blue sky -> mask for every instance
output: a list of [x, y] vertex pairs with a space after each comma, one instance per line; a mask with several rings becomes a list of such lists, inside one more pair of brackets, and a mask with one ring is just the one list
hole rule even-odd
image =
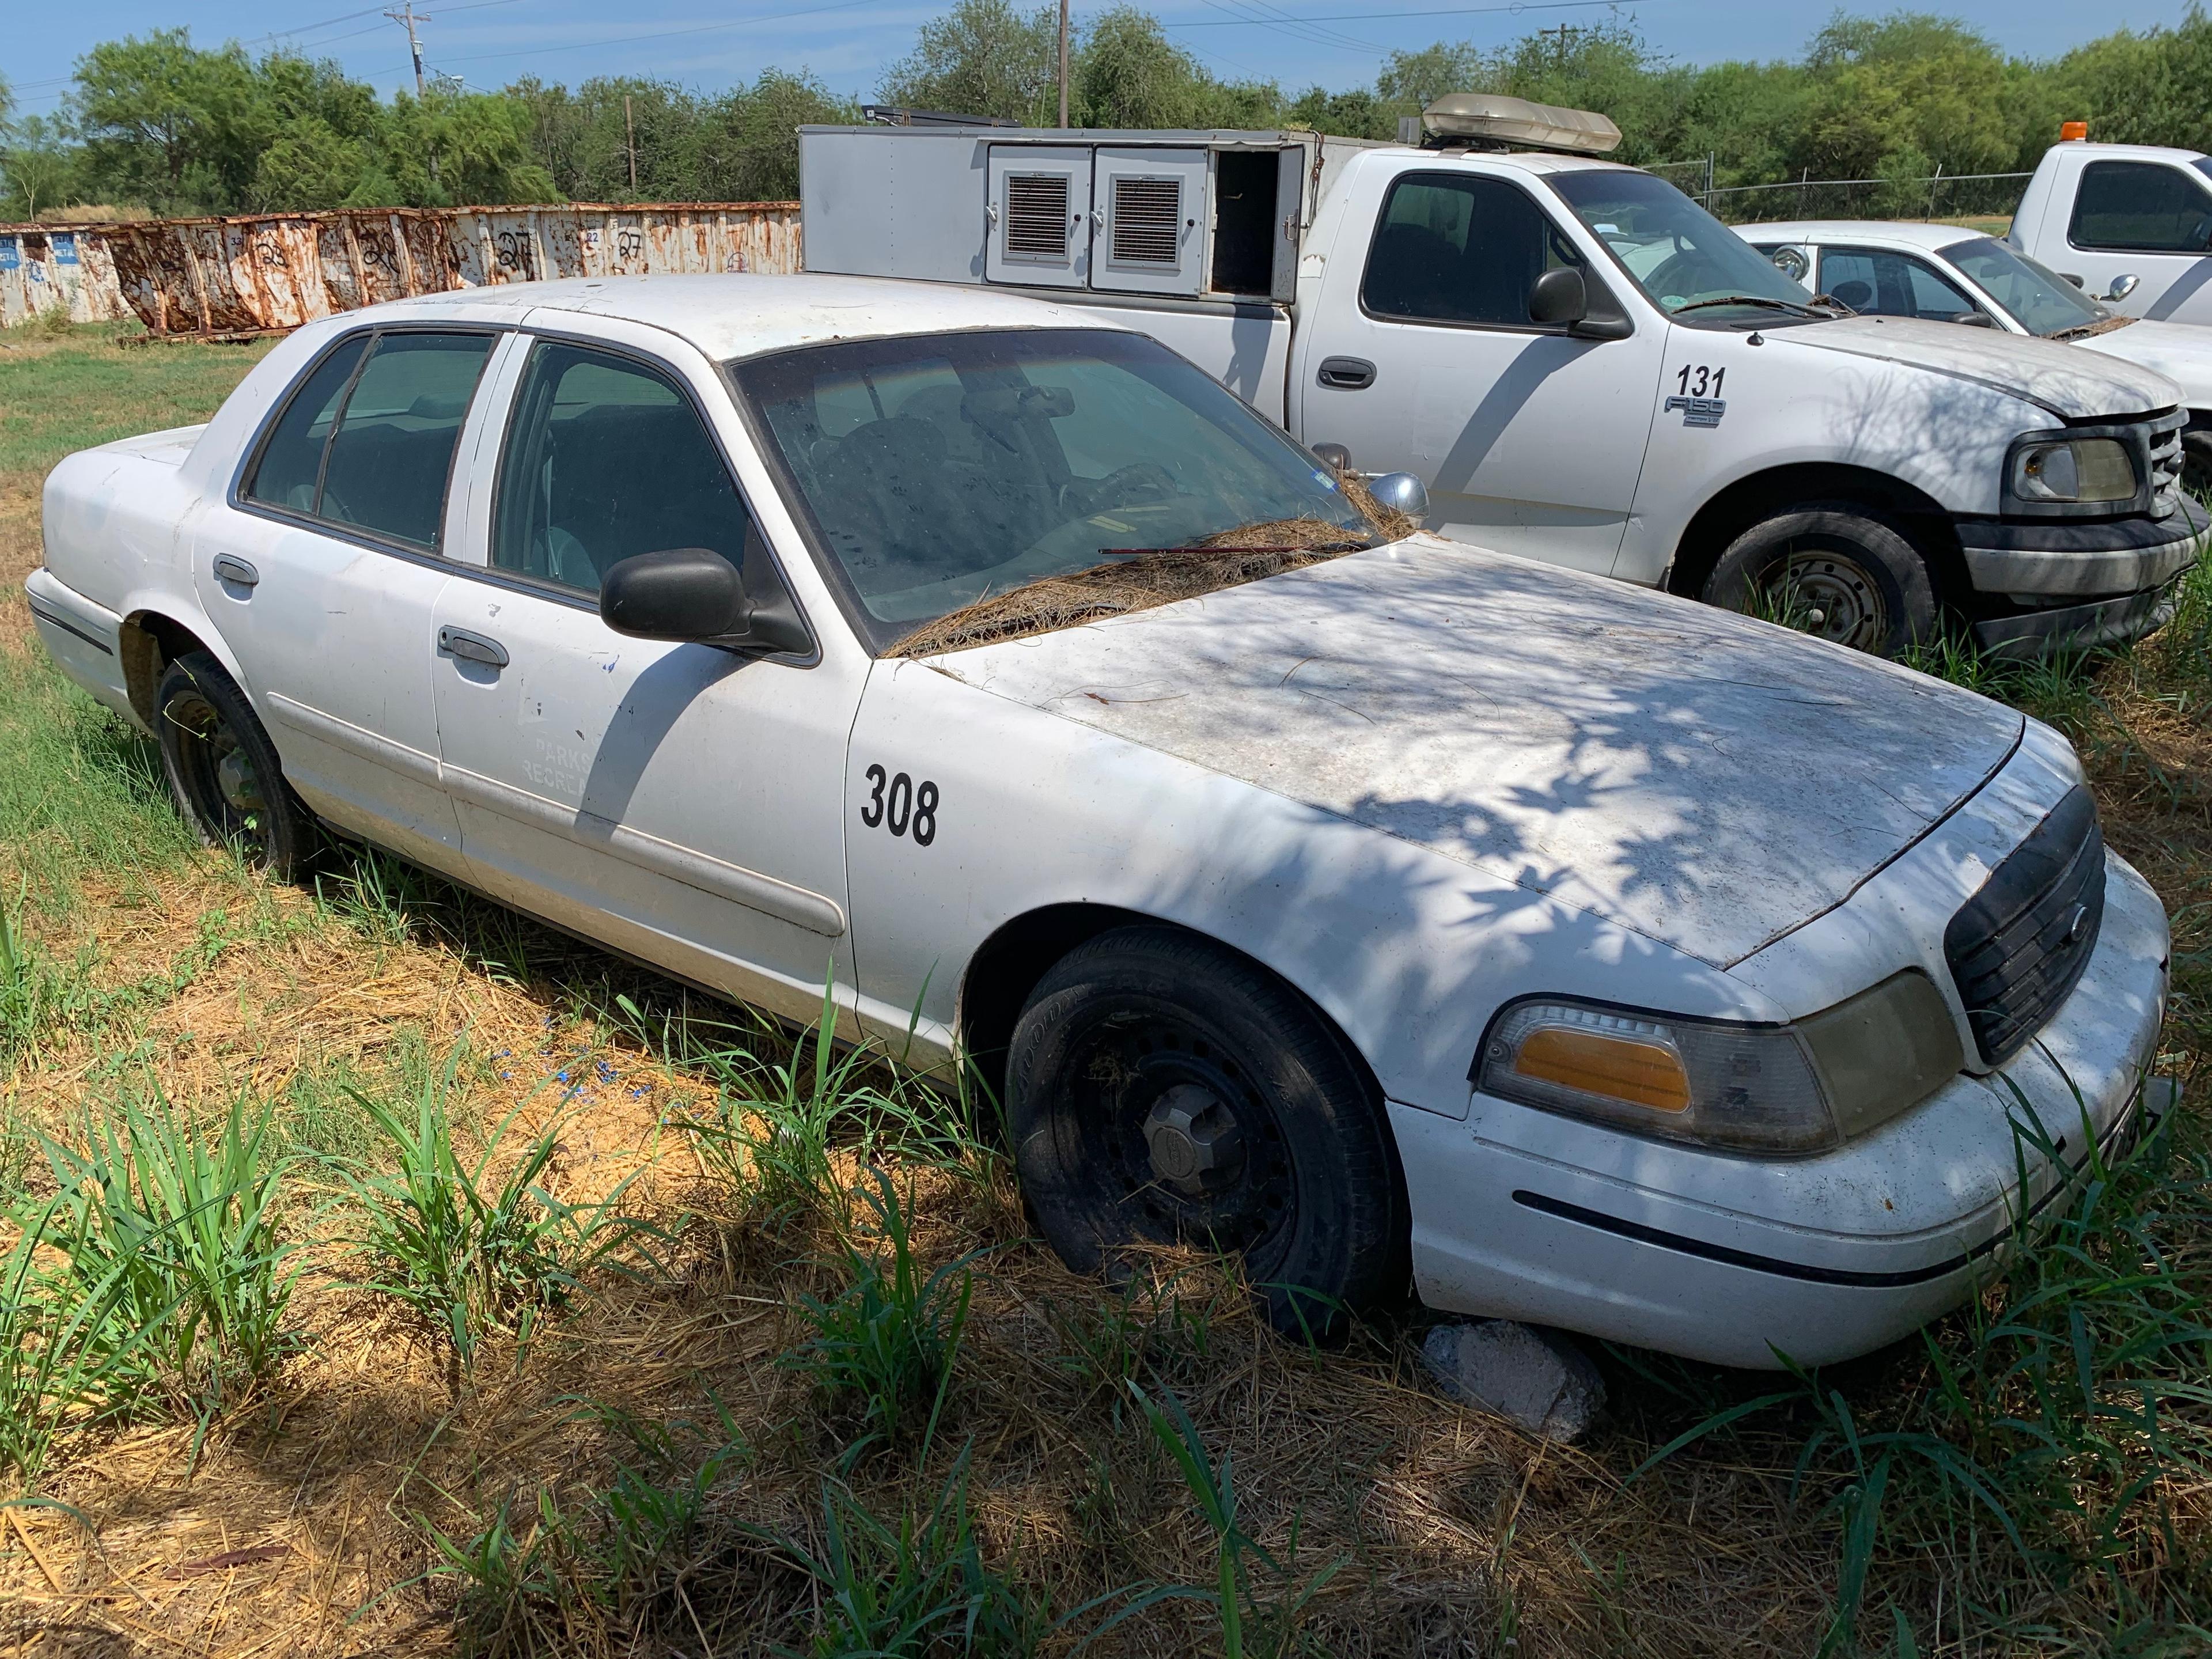
[[[872, 96], [884, 67], [910, 47], [917, 25], [941, 7], [891, 0], [729, 0], [720, 5], [691, 0], [489, 0], [417, 1], [433, 19], [422, 28], [428, 65], [490, 88], [526, 74], [573, 83], [597, 74], [653, 75], [714, 90], [773, 66], [810, 68], [836, 90]], [[1620, 15], [1632, 18], [1656, 48], [1683, 62], [1792, 56], [1832, 12], [1828, 3], [1774, 0], [1642, 0], [1617, 7], [1593, 3], [1447, 6], [1443, 0], [1161, 0], [1152, 7], [1177, 39], [1224, 78], [1273, 78], [1293, 91], [1317, 82], [1334, 89], [1368, 83], [1387, 52], [1452, 38], [1494, 46], [1534, 28]], [[13, 7], [0, 67], [27, 112], [54, 108], [76, 57], [95, 42], [186, 21], [204, 46], [234, 38], [258, 46], [283, 43], [337, 60], [386, 92], [411, 80], [403, 29], [355, 0], [216, 0], [184, 10], [159, 0], [100, 0], [99, 3]], [[1918, 7], [1963, 18], [2014, 53], [2045, 57], [2115, 28], [2177, 22], [2184, 6], [2124, 1], [2086, 8], [2075, 0], [1917, 0]], [[1077, 3], [1077, 18], [1099, 7]]]

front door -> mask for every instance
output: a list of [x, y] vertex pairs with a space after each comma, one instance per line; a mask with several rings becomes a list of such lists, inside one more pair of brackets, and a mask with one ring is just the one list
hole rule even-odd
[[[1585, 341], [1529, 321], [1529, 289], [1547, 269], [1585, 261], [1544, 208], [1516, 182], [1468, 172], [1408, 172], [1364, 185], [1380, 203], [1348, 204], [1347, 222], [1378, 227], [1363, 257], [1340, 248], [1321, 317], [1301, 362], [1301, 440], [1344, 445], [1361, 472], [1413, 471], [1430, 491], [1429, 527], [1457, 538], [1602, 574], [1612, 572], [1637, 486], [1651, 419], [1664, 331], [1646, 329], [1625, 340]], [[1352, 268], [1359, 270], [1357, 296], [1347, 290]]]
[[2067, 229], [2068, 247], [2057, 265], [2063, 274], [2081, 278], [2086, 292], [2100, 299], [2123, 275], [2138, 277], [2137, 288], [2111, 307], [2124, 314], [2191, 323], [2212, 323], [2212, 181], [2187, 164], [2100, 159], [2083, 166]]
[[392, 330], [349, 337], [304, 377], [265, 438], [233, 505], [209, 512], [193, 537], [193, 580], [206, 611], [236, 657], [247, 692], [280, 751], [289, 781], [325, 818], [430, 866], [460, 873], [459, 824], [439, 784], [431, 646], [435, 605], [449, 578], [444, 548], [450, 463], [495, 335], [487, 332]]
[[457, 806], [472, 878], [497, 896], [698, 981], [796, 1020], [817, 1019], [831, 976], [849, 993], [855, 974], [846, 920], [842, 784], [843, 749], [859, 699], [860, 677], [823, 663], [745, 655], [709, 644], [648, 641], [615, 634], [597, 611], [601, 578], [620, 559], [666, 548], [706, 547], [738, 563], [755, 602], [781, 579], [699, 404], [678, 374], [644, 357], [546, 338], [532, 344], [501, 442], [486, 545], [439, 599], [434, 678], [445, 783]]

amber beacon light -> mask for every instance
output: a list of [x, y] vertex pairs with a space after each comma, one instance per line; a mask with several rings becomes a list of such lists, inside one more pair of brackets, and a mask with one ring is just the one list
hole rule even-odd
[[2088, 129], [2087, 121], [2063, 121], [2061, 125], [2060, 142], [2082, 142], [2087, 139]]

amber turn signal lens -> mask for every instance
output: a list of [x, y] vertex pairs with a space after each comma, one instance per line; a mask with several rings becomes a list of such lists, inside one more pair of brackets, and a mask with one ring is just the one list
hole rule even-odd
[[1531, 1032], [1520, 1045], [1512, 1069], [1524, 1076], [1668, 1113], [1686, 1111], [1692, 1103], [1690, 1083], [1680, 1059], [1671, 1048], [1654, 1043], [1552, 1026]]

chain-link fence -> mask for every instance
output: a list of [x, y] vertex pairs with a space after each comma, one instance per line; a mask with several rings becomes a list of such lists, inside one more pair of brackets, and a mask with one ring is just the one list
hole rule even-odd
[[1808, 171], [1798, 179], [1735, 185], [1717, 185], [1715, 157], [1698, 160], [1647, 165], [1646, 170], [1665, 177], [1725, 222], [1734, 223], [1802, 219], [1874, 218], [1923, 220], [1977, 217], [2007, 218], [2014, 210], [2031, 173], [1951, 174], [1941, 172], [1920, 177], [1811, 179]]

